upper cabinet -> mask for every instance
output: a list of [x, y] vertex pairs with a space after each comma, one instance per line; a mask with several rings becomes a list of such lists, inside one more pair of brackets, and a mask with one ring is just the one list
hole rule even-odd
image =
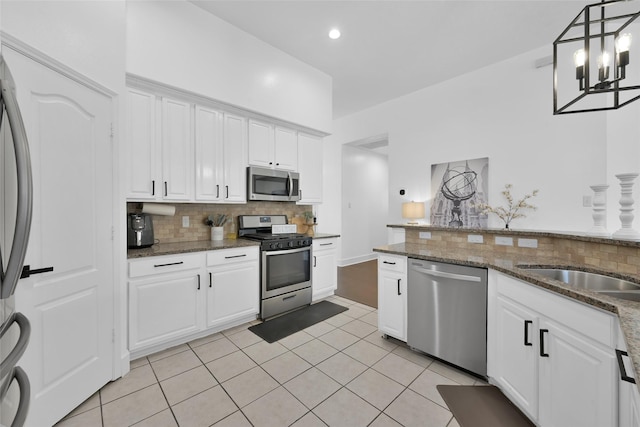
[[124, 146], [128, 148], [127, 159], [127, 197], [133, 199], [154, 200], [156, 196], [157, 165], [159, 161], [156, 136], [158, 132], [157, 125], [156, 96], [137, 90], [130, 89], [128, 93], [127, 106], [128, 110], [127, 125], [127, 142]]
[[192, 135], [192, 106], [188, 103], [162, 97], [162, 113], [161, 117], [162, 127], [162, 200], [188, 201], [193, 199], [194, 175], [193, 171], [194, 167], [193, 156], [194, 145]]
[[253, 166], [258, 166], [268, 168], [293, 171], [298, 170], [298, 148], [296, 131], [255, 120], [249, 120], [249, 164]]
[[247, 165], [246, 160], [247, 154], [247, 120], [237, 115], [224, 113], [224, 189], [223, 200], [227, 202], [240, 203], [246, 202], [246, 169]]
[[322, 203], [323, 159], [322, 138], [301, 133], [298, 133], [298, 170], [300, 174], [300, 184], [301, 198], [298, 204]]

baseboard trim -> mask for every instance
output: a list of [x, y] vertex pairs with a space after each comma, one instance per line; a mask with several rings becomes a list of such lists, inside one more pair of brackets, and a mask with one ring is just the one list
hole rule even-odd
[[338, 262], [338, 267], [344, 267], [356, 264], [373, 260], [377, 259], [377, 254], [372, 252], [372, 253], [356, 257], [349, 258], [340, 260]]

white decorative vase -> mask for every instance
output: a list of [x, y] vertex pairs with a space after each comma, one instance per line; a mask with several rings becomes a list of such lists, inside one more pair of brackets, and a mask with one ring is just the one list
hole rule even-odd
[[633, 218], [634, 220], [633, 207], [634, 201], [632, 196], [633, 194], [633, 188], [634, 180], [640, 175], [637, 173], [627, 173], [625, 174], [619, 174], [615, 176], [620, 180], [621, 192], [621, 197], [619, 201], [620, 205], [620, 213], [619, 217], [621, 222], [621, 228], [613, 234], [612, 238], [638, 241], [640, 240], [640, 232], [632, 228]]
[[222, 241], [224, 237], [224, 227], [211, 227], [211, 240], [214, 241]]
[[592, 217], [595, 225], [589, 230], [588, 234], [592, 236], [605, 237], [610, 237], [611, 235], [606, 228], [606, 191], [609, 187], [609, 185], [602, 184], [604, 185], [594, 185], [589, 187], [594, 191], [594, 195], [592, 205], [593, 210]]

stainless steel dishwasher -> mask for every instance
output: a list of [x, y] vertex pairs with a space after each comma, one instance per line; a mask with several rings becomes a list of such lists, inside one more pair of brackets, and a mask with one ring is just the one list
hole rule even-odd
[[487, 294], [487, 273], [486, 269], [409, 258], [408, 281], [408, 306], [407, 345], [416, 349], [486, 378], [487, 372], [486, 350]]

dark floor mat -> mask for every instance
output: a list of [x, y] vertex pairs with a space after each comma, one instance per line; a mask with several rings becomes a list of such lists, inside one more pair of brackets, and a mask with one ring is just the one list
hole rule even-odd
[[250, 327], [248, 329], [267, 342], [272, 343], [299, 331], [347, 310], [346, 307], [326, 301], [322, 301], [318, 303], [295, 311]]
[[460, 427], [534, 427], [534, 425], [515, 405], [511, 403], [497, 387], [493, 386], [438, 385], [437, 389], [456, 419]]

